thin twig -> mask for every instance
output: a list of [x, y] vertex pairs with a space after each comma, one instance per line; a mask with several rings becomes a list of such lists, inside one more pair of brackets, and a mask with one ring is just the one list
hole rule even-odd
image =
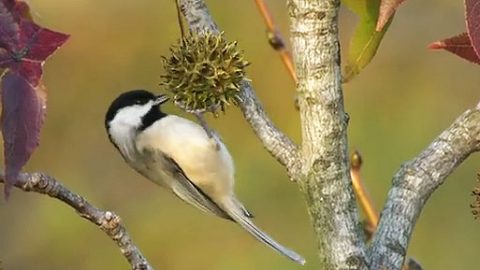
[[194, 112], [193, 114], [195, 115], [200, 124], [203, 128], [209, 137], [209, 138], [213, 138], [214, 136], [214, 132], [208, 125], [204, 117], [204, 114], [201, 112]]
[[276, 26], [274, 22], [271, 14], [264, 0], [255, 0], [256, 5], [264, 21], [267, 28], [267, 35], [268, 41], [271, 47], [278, 52], [285, 67], [296, 84], [297, 82], [297, 77], [293, 63], [291, 54], [287, 48], [280, 32]]
[[179, 0], [174, 0], [175, 2], [177, 14], [178, 25], [179, 25], [182, 41], [185, 36], [185, 32], [183, 22], [182, 15], [180, 7]]
[[[98, 226], [103, 231], [116, 243], [124, 257], [127, 259], [133, 270], [153, 270], [153, 268], [148, 262], [141, 252], [134, 244], [126, 229], [121, 223], [120, 217], [111, 211], [102, 210], [92, 205], [81, 196], [74, 193], [68, 189], [61, 183], [53, 177], [42, 173], [21, 173], [14, 186], [28, 192], [34, 192], [47, 195], [63, 202], [72, 207], [80, 217], [84, 218]], [[0, 183], [4, 183], [4, 174], [0, 171]]]
[[370, 236], [372, 235], [377, 226], [378, 222], [378, 212], [375, 210], [373, 202], [370, 197], [363, 183], [361, 175], [362, 158], [359, 152], [355, 151], [351, 157], [351, 170], [350, 170], [352, 181], [353, 187], [359, 203], [362, 209], [365, 214], [367, 223], [366, 228]]
[[214, 141], [215, 145], [217, 150], [220, 150], [220, 145], [221, 139], [217, 133], [212, 129], [209, 127], [204, 117], [204, 113], [202, 112], [193, 112], [193, 113], [196, 117], [198, 121], [207, 134], [210, 139]]

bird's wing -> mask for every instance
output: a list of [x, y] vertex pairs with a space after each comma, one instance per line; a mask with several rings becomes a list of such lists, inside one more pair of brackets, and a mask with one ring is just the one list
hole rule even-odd
[[207, 195], [197, 186], [189, 179], [179, 165], [170, 157], [162, 153], [164, 159], [169, 167], [169, 173], [170, 171], [174, 180], [171, 187], [175, 195], [190, 204], [206, 212], [208, 212], [223, 218], [230, 219], [232, 218], [223, 210]]

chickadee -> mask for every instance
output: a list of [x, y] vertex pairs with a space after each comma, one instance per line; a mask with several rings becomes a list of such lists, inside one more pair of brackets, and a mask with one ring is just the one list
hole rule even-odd
[[237, 223], [256, 238], [281, 254], [300, 264], [305, 264], [305, 258], [279, 244], [255, 226], [251, 220], [252, 216], [236, 197], [233, 190], [234, 182], [234, 167], [232, 158], [225, 146], [216, 136], [211, 136], [199, 125], [187, 119], [174, 115], [168, 115], [160, 110], [160, 105], [166, 102], [169, 98], [165, 95], [156, 96], [146, 90], [133, 90], [122, 94], [113, 101], [106, 114], [105, 125], [110, 140], [119, 151], [127, 163], [138, 172], [153, 182], [170, 190], [179, 198], [204, 211]]

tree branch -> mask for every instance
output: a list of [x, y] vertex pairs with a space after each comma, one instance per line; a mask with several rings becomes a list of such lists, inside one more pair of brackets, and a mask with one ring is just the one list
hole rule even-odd
[[393, 179], [393, 185], [389, 192], [387, 202], [382, 212], [378, 228], [370, 248], [371, 264], [371, 269], [387, 269], [392, 270], [401, 269], [407, 250], [408, 244], [414, 227], [424, 205], [434, 191], [440, 186], [459, 164], [474, 152], [480, 150], [480, 107], [464, 112], [449, 128], [444, 131], [417, 157], [401, 166]]
[[340, 56], [337, 25], [340, 0], [288, 0], [288, 9], [291, 22], [291, 36], [294, 60], [297, 69], [298, 81], [297, 87], [302, 127], [302, 172], [304, 176], [299, 185], [305, 195], [309, 212], [316, 235], [320, 258], [323, 264], [323, 269], [367, 269], [366, 248], [350, 178], [350, 168], [348, 163], [347, 128], [348, 117], [344, 111], [341, 77]]
[[[41, 173], [21, 173], [14, 186], [28, 192], [32, 191], [37, 193], [44, 194], [57, 199], [67, 204], [77, 211], [79, 216], [88, 220], [96, 225], [103, 231], [116, 243], [124, 257], [127, 259], [133, 270], [153, 270], [153, 268], [144, 257], [141, 252], [134, 244], [125, 228], [121, 223], [121, 218], [112, 212], [101, 210], [97, 208], [88, 202], [82, 197], [70, 191], [62, 184], [54, 178], [48, 175]], [[0, 183], [4, 183], [4, 174], [0, 171]]]
[[[242, 82], [242, 87], [240, 107], [245, 118], [249, 123], [258, 137], [262, 142], [267, 151], [282, 164], [286, 168], [291, 179], [297, 179], [299, 171], [299, 155], [297, 147], [290, 139], [276, 127], [266, 114], [261, 104], [255, 94], [252, 85], [247, 79]], [[191, 31], [196, 33], [207, 32], [219, 33], [219, 29], [210, 15], [206, 6], [202, 0], [180, 0], [181, 8]]]

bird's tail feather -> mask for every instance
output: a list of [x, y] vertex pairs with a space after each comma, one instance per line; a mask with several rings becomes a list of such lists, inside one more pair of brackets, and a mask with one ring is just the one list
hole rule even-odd
[[278, 243], [257, 227], [253, 223], [243, 212], [233, 201], [228, 201], [230, 202], [226, 202], [224, 209], [230, 217], [240, 225], [253, 236], [258, 240], [262, 242], [281, 254], [287, 257], [293, 261], [302, 265], [305, 265], [305, 260], [302, 256]]

